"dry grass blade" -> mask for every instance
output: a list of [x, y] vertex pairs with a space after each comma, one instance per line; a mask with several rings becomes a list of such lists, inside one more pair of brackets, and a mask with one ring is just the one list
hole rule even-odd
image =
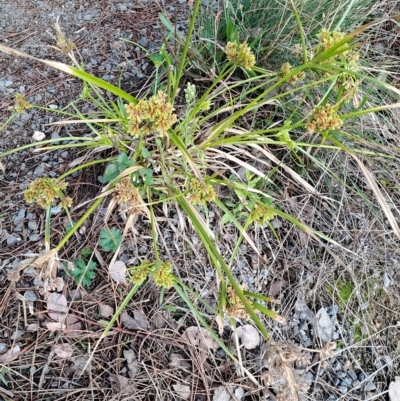
[[400, 237], [400, 229], [398, 225], [395, 217], [390, 209], [390, 207], [384, 197], [378, 186], [374, 177], [371, 173], [365, 166], [359, 158], [350, 152], [350, 154], [354, 159], [357, 163], [364, 174], [365, 177], [372, 190], [384, 212], [394, 232], [399, 239]]
[[252, 144], [254, 145], [249, 145], [261, 152], [272, 161], [283, 168], [286, 172], [290, 174], [293, 178], [309, 192], [315, 195], [318, 195], [318, 192], [298, 174], [288, 166], [274, 156], [272, 153], [258, 145]]

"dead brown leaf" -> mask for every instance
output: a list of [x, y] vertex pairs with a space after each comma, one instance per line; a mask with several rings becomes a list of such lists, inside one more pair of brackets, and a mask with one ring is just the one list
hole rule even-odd
[[63, 294], [61, 294], [53, 292], [54, 293], [51, 293], [47, 300], [47, 304], [48, 314], [51, 318], [57, 322], [61, 322], [65, 319], [65, 315], [68, 313], [67, 300]]
[[240, 339], [241, 343], [247, 350], [251, 350], [255, 348], [260, 345], [260, 339], [261, 341], [260, 335], [257, 329], [254, 327], [250, 325], [245, 325], [238, 327], [236, 330], [239, 339]]
[[186, 370], [190, 369], [190, 365], [180, 354], [176, 353], [171, 353], [169, 356], [169, 366], [173, 368], [176, 368]]
[[178, 383], [172, 386], [177, 395], [182, 399], [185, 400], [189, 399], [191, 392], [191, 390], [189, 386]]
[[110, 265], [109, 268], [109, 273], [111, 278], [118, 283], [126, 283], [126, 271], [127, 269], [125, 263], [121, 261], [117, 261]]
[[14, 359], [19, 355], [21, 351], [19, 345], [16, 345], [13, 347], [3, 355], [0, 355], [0, 362], [2, 363], [10, 361]]
[[54, 351], [57, 356], [62, 359], [66, 359], [70, 358], [73, 354], [73, 350], [72, 346], [68, 343], [63, 343], [65, 344], [58, 344], [54, 347]]
[[129, 384], [129, 379], [121, 375], [115, 374], [110, 374], [109, 376], [109, 380], [112, 384], [115, 389], [125, 395], [132, 395], [135, 391], [133, 387]]
[[76, 338], [80, 336], [81, 335], [82, 327], [81, 321], [73, 314], [68, 314], [65, 321], [66, 327], [66, 335], [71, 338]]
[[135, 330], [140, 329], [147, 330], [149, 325], [147, 318], [144, 313], [138, 310], [134, 310], [133, 313], [134, 317], [133, 318], [125, 311], [124, 310], [121, 314], [121, 321], [124, 326], [129, 329]]
[[213, 338], [207, 329], [194, 326], [190, 326], [192, 327], [188, 327], [183, 335], [193, 346], [198, 346], [202, 349], [208, 349], [215, 350], [219, 349], [219, 345]]
[[396, 401], [400, 400], [400, 376], [396, 376], [395, 379], [395, 381], [392, 381], [389, 386], [389, 397], [390, 401]]
[[123, 351], [123, 354], [127, 362], [128, 370], [129, 377], [132, 379], [136, 377], [138, 371], [138, 367], [137, 364], [138, 364], [136, 356], [133, 350], [132, 349], [128, 349]]
[[60, 322], [46, 322], [45, 324], [47, 328], [50, 332], [54, 332], [60, 330], [64, 330], [66, 327], [66, 325]]
[[214, 340], [210, 333], [204, 328], [201, 328], [196, 326], [192, 326], [187, 328], [183, 335], [183, 338], [188, 341], [192, 345], [197, 347], [198, 351], [199, 363], [204, 363], [208, 356], [209, 350], [217, 350], [219, 347], [218, 343]]

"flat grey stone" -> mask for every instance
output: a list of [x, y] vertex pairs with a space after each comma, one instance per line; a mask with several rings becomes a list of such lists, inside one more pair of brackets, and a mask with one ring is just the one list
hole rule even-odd
[[58, 206], [54, 206], [56, 207], [52, 207], [51, 210], [51, 215], [56, 215], [61, 212], [62, 209]]
[[376, 389], [376, 388], [375, 384], [369, 381], [368, 380], [365, 384], [364, 389], [366, 392], [375, 391]]
[[33, 302], [37, 301], [38, 298], [37, 297], [36, 293], [33, 291], [26, 291], [24, 294], [25, 299], [28, 301]]
[[39, 176], [43, 175], [45, 173], [45, 169], [40, 165], [36, 167], [33, 173], [34, 175]]
[[357, 376], [355, 372], [353, 371], [355, 370], [350, 369], [347, 371], [347, 375], [353, 380], [356, 380], [357, 378]]
[[23, 208], [22, 208], [18, 211], [17, 216], [15, 216], [13, 220], [14, 224], [18, 224], [19, 223], [25, 218], [26, 210]]
[[[142, 46], [144, 47], [147, 46], [148, 42], [149, 42], [147, 38], [144, 36], [142, 37], [141, 38], [138, 43]], [[185, 1], [187, 0], [183, 0]]]
[[321, 341], [326, 342], [330, 341], [332, 339], [333, 331], [333, 325], [329, 316], [325, 309], [326, 308], [321, 308], [316, 314], [314, 322], [313, 322], [315, 333], [321, 340]]
[[33, 242], [35, 242], [40, 241], [42, 237], [38, 234], [33, 234], [29, 236], [29, 240]]
[[14, 232], [22, 232], [23, 230], [23, 224], [21, 223], [17, 225], [16, 225], [14, 229]]
[[28, 224], [28, 228], [32, 230], [37, 230], [38, 226], [38, 223], [34, 221], [29, 221]]
[[11, 246], [12, 245], [13, 245], [19, 241], [19, 238], [13, 235], [10, 235], [7, 239], [6, 241], [7, 245]]

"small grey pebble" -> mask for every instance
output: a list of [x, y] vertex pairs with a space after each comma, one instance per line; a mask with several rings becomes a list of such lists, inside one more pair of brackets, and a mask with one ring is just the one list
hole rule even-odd
[[144, 36], [142, 37], [141, 38], [138, 43], [142, 46], [144, 47], [147, 46], [148, 42], [149, 42], [148, 39]]
[[341, 385], [348, 387], [350, 387], [352, 383], [352, 381], [349, 377], [345, 377], [341, 382]]
[[350, 369], [347, 371], [347, 375], [353, 380], [356, 380], [357, 378], [357, 376], [355, 372], [353, 371], [355, 370]]
[[337, 388], [341, 393], [345, 394], [347, 391], [347, 387], [343, 386], [338, 386]]
[[368, 392], [373, 391], [377, 390], [376, 389], [376, 388], [375, 384], [369, 381], [368, 381], [365, 383], [364, 390]]
[[341, 365], [339, 361], [336, 360], [332, 365], [333, 370], [338, 371], [341, 369]]
[[6, 242], [8, 246], [13, 245], [19, 241], [19, 238], [15, 236], [11, 235], [7, 238]]
[[34, 278], [33, 283], [34, 286], [39, 286], [37, 287], [43, 286], [44, 282], [43, 284], [43, 281], [37, 278]]
[[38, 226], [37, 222], [33, 221], [29, 221], [28, 224], [28, 228], [32, 230], [37, 230]]
[[0, 343], [0, 352], [2, 352], [6, 350], [8, 348], [6, 344], [2, 343]]
[[328, 314], [329, 315], [331, 316], [336, 315], [339, 309], [338, 305], [333, 305], [329, 307], [326, 310]]
[[311, 382], [313, 382], [315, 378], [315, 376], [312, 372], [308, 371], [306, 374], [306, 379]]
[[24, 331], [22, 330], [16, 330], [10, 337], [11, 340], [15, 340], [21, 338], [24, 333]]
[[23, 208], [22, 208], [18, 211], [17, 216], [15, 216], [13, 220], [14, 224], [17, 224], [21, 222], [25, 217], [26, 210]]
[[332, 340], [337, 340], [339, 337], [339, 333], [335, 331], [334, 331], [332, 335]]
[[44, 174], [45, 170], [41, 165], [40, 165], [36, 167], [34, 171], [34, 175], [39, 176]]
[[40, 241], [42, 237], [38, 234], [33, 234], [29, 236], [29, 240], [33, 242], [35, 242]]
[[23, 224], [22, 223], [18, 224], [16, 227], [15, 225], [14, 232], [22, 232], [23, 230]]
[[335, 374], [337, 374], [337, 378], [338, 376], [341, 380], [342, 379], [346, 377], [346, 373], [342, 371], [339, 371]]
[[226, 357], [226, 353], [225, 352], [222, 348], [217, 351], [217, 356], [221, 358], [225, 358]]
[[364, 373], [362, 372], [361, 371], [358, 375], [358, 378], [361, 382], [364, 381], [366, 377]]
[[340, 383], [340, 379], [336, 378], [334, 380], [334, 386], [337, 387]]
[[357, 388], [360, 384], [361, 382], [358, 380], [353, 380], [352, 382], [352, 386], [353, 388]]
[[24, 296], [27, 301], [33, 302], [37, 301], [38, 298], [37, 297], [36, 293], [33, 291], [25, 291]]
[[54, 206], [56, 207], [52, 207], [51, 210], [51, 215], [57, 215], [62, 209], [58, 206]]
[[60, 156], [65, 159], [66, 158], [68, 157], [69, 153], [68, 151], [65, 151], [61, 153]]
[[306, 322], [304, 322], [299, 325], [299, 330], [306, 331], [308, 331], [308, 323]]

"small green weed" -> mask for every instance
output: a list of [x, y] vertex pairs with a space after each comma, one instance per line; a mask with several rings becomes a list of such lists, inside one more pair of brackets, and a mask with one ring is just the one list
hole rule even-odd
[[347, 304], [350, 300], [353, 294], [355, 288], [353, 283], [352, 282], [338, 281], [337, 284], [336, 283], [339, 292], [339, 296], [341, 300], [344, 304]]
[[86, 248], [81, 251], [80, 257], [73, 263], [73, 267], [69, 269], [68, 263], [63, 263], [64, 270], [66, 274], [74, 278], [77, 283], [81, 283], [85, 287], [89, 287], [96, 276], [97, 263], [91, 260], [86, 260], [91, 256], [93, 252], [91, 248]]
[[99, 240], [99, 244], [103, 249], [104, 251], [108, 252], [117, 250], [122, 241], [122, 232], [114, 227], [110, 229], [106, 227], [101, 230]]

